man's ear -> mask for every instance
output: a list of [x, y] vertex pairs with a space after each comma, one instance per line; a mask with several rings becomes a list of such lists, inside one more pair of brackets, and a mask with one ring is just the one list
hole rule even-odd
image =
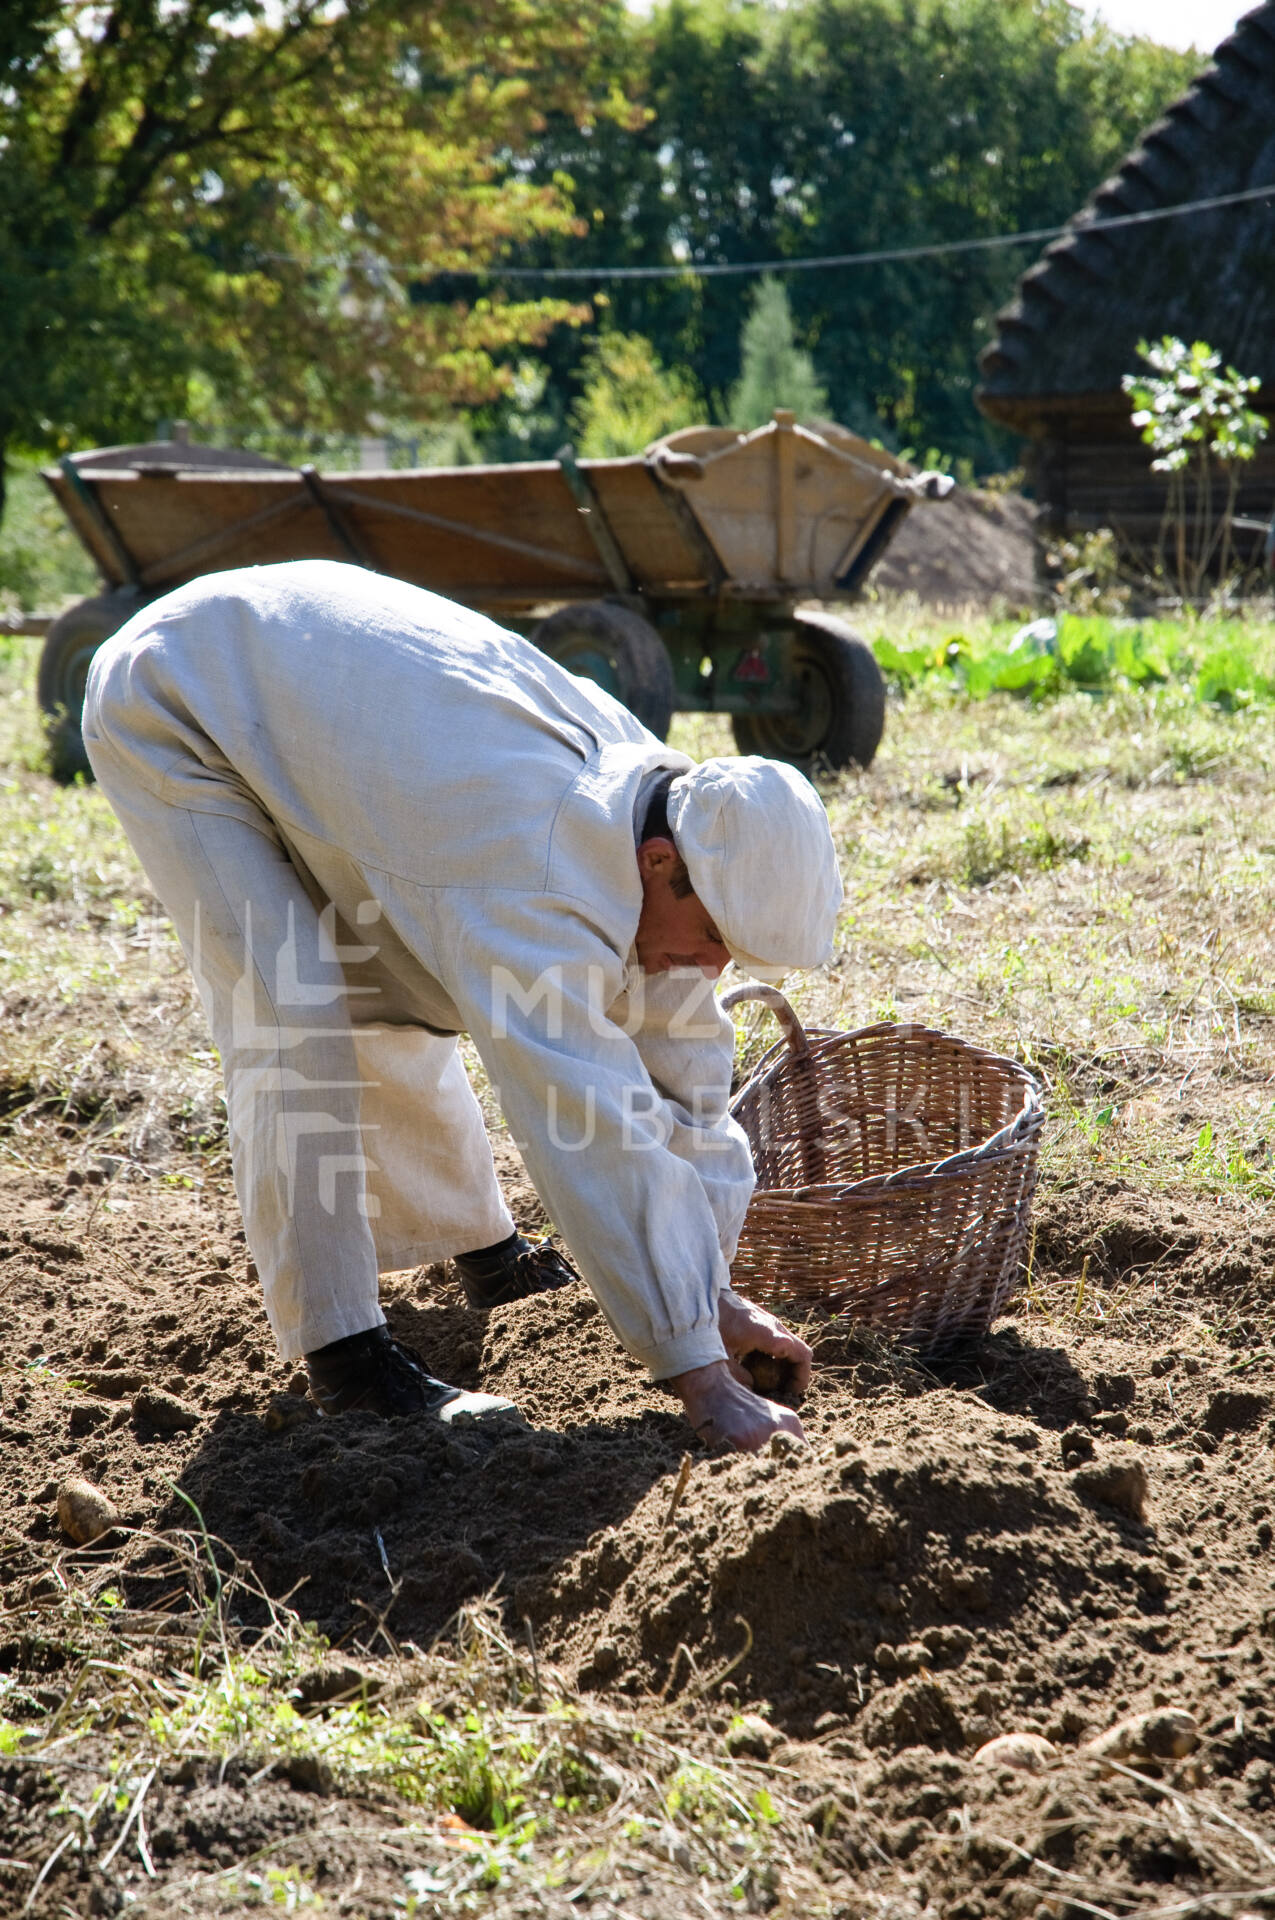
[[643, 841], [637, 848], [637, 859], [640, 877], [644, 880], [657, 876], [667, 870], [671, 870], [680, 860], [674, 841], [666, 837], [656, 836]]

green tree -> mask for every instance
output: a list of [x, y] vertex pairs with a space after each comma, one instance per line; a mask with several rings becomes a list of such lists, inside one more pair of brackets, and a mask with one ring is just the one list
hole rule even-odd
[[776, 407], [788, 407], [803, 421], [826, 415], [829, 398], [817, 375], [812, 356], [796, 344], [790, 303], [782, 283], [767, 274], [757, 282], [750, 311], [741, 334], [741, 377], [731, 393], [728, 408], [728, 423], [745, 429], [760, 426], [771, 418]]
[[706, 419], [704, 402], [691, 375], [664, 369], [649, 342], [639, 335], [608, 333], [596, 340], [585, 359], [584, 391], [570, 418], [580, 453], [590, 457], [620, 456], [638, 452], [657, 438]]
[[[930, 244], [1063, 224], [1193, 76], [1195, 58], [1088, 25], [1068, 0], [792, 0], [782, 9], [738, 0], [672, 0], [627, 26], [638, 78], [626, 89], [643, 110], [643, 119], [570, 122], [550, 114], [545, 133], [518, 161], [528, 179], [567, 179], [588, 238], [538, 237], [519, 253], [525, 261], [683, 267], [666, 281], [603, 283], [611, 325], [649, 338], [664, 365], [688, 367], [720, 407], [740, 376], [740, 333], [753, 287], [746, 277], [694, 278], [697, 262], [757, 262]], [[1013, 440], [981, 418], [972, 402], [978, 352], [1037, 247], [784, 275], [798, 337], [815, 356], [834, 417], [898, 445], [936, 446], [988, 469], [1016, 457]], [[581, 343], [560, 331], [547, 344], [551, 383], [578, 393]]]
[[486, 0], [482, 12], [444, 0], [198, 0], [7, 0], [0, 40], [0, 448], [51, 448], [147, 432], [157, 415], [200, 412], [202, 419], [361, 430], [377, 415], [423, 415], [488, 398], [506, 378], [504, 359], [584, 311], [560, 301], [414, 293], [411, 267], [482, 268], [529, 234], [568, 233], [576, 226], [558, 186], [502, 170], [499, 156], [536, 138], [547, 110], [563, 119], [604, 110], [618, 0]]

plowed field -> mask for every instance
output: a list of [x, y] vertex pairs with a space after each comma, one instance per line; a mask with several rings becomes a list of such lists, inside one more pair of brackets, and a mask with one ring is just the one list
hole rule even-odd
[[[0, 1253], [0, 1914], [233, 1913], [271, 1905], [365, 1915], [465, 1911], [657, 1916], [741, 1911], [890, 1917], [1229, 1915], [1275, 1911], [1275, 1220], [1271, 1220], [1273, 788], [1270, 726], [1141, 707], [1117, 715], [1076, 702], [1040, 716], [1009, 706], [901, 709], [876, 770], [829, 793], [850, 881], [845, 951], [802, 1000], [808, 1017], [852, 1025], [899, 1010], [1029, 1057], [1050, 1082], [1052, 1111], [1031, 1261], [1019, 1297], [985, 1342], [938, 1368], [836, 1319], [808, 1323], [820, 1364], [802, 1413], [809, 1444], [753, 1458], [710, 1456], [621, 1350], [583, 1287], [479, 1317], [439, 1268], [388, 1276], [382, 1292], [391, 1326], [448, 1379], [509, 1394], [527, 1420], [477, 1432], [316, 1414], [272, 1349], [225, 1164], [212, 1063], [179, 961], [95, 794], [60, 794], [17, 765], [9, 788]], [[104, 1489], [120, 1526], [79, 1549], [58, 1524], [57, 1488], [74, 1474]], [[523, 1224], [540, 1225], [534, 1197], [493, 1113], [497, 1158]], [[1031, 1771], [987, 1760], [984, 1743], [1009, 1732], [1039, 1735]], [[1087, 1743], [1135, 1716], [1140, 1725], [1103, 1757]], [[742, 1065], [767, 1037], [751, 1015]]]

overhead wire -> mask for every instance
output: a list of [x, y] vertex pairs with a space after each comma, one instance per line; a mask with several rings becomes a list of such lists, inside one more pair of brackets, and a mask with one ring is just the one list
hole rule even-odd
[[[708, 262], [688, 260], [660, 265], [507, 266], [496, 262], [477, 267], [439, 267], [431, 262], [396, 266], [368, 251], [367, 266], [418, 282], [436, 278], [511, 281], [587, 282], [726, 277], [823, 270], [921, 260], [1040, 244], [1060, 238], [1097, 235], [1197, 213], [1235, 206], [1275, 196], [1275, 183], [1126, 214], [1080, 216], [1060, 225], [1014, 232], [818, 256], [778, 257], [760, 261]], [[356, 263], [348, 256], [303, 256], [270, 252], [257, 256], [283, 264], [350, 267]]]

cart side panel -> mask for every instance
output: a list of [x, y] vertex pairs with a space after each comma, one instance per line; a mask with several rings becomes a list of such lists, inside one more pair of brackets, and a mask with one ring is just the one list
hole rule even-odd
[[676, 502], [669, 499], [643, 462], [631, 459], [585, 461], [581, 463], [638, 588], [647, 590], [702, 589], [708, 584], [703, 554], [683, 530]]
[[556, 463], [415, 473], [326, 474], [316, 495], [295, 472], [138, 474], [124, 471], [87, 472], [98, 498], [136, 561], [142, 587], [160, 592], [202, 573], [241, 566], [310, 558], [350, 559], [356, 548], [366, 565], [416, 584], [480, 604], [485, 598], [590, 595], [608, 590], [607, 577]]
[[285, 559], [345, 557], [339, 542], [294, 472], [215, 473], [139, 473], [127, 470], [85, 469], [83, 475], [136, 563], [140, 587], [158, 593], [203, 573]]
[[325, 493], [342, 514], [350, 517], [369, 550], [370, 563], [385, 572], [440, 593], [477, 604], [517, 598], [590, 597], [611, 590], [607, 571], [557, 462], [408, 472], [324, 476]]

